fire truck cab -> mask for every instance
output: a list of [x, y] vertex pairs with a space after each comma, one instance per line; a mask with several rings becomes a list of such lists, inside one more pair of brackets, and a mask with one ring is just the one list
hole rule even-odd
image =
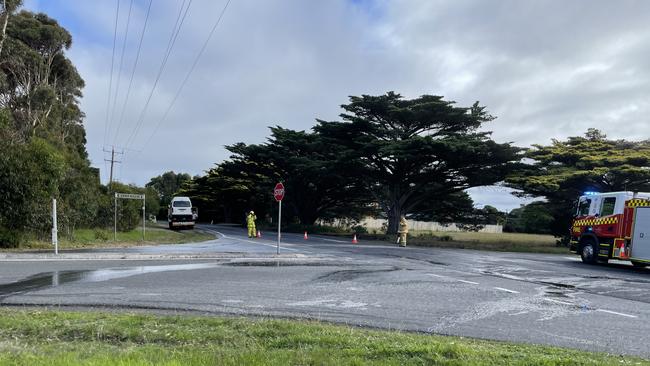
[[580, 254], [583, 262], [588, 263], [606, 262], [610, 259], [629, 260], [636, 266], [642, 267], [650, 265], [650, 193], [624, 191], [604, 193], [588, 192], [579, 198], [571, 230], [571, 251]]

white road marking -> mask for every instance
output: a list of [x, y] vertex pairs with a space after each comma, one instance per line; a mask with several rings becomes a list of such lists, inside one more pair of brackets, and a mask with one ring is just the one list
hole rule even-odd
[[568, 302], [552, 299], [544, 298], [543, 300], [550, 302], [562, 304], [567, 305], [575, 305], [575, 304]]
[[596, 309], [596, 311], [601, 312], [612, 314], [630, 318], [638, 318], [638, 316], [622, 313], [608, 310], [602, 309]]
[[316, 237], [318, 239], [326, 241], [341, 243], [348, 243], [347, 241], [343, 241], [339, 240], [331, 239]]
[[447, 276], [439, 275], [438, 274], [426, 273], [426, 275], [432, 276], [440, 278], [447, 278]]
[[458, 281], [464, 283], [476, 285], [479, 285], [479, 283], [471, 281], [463, 280], [460, 279], [456, 281]]
[[517, 294], [520, 292], [512, 290], [499, 287], [493, 287], [494, 289], [510, 293]]
[[[277, 248], [277, 245], [272, 244], [268, 244], [257, 241], [253, 241], [239, 238], [231, 237], [217, 231], [218, 234], [227, 239], [231, 239], [250, 243], [255, 244], [267, 246], [275, 248]], [[301, 250], [285, 247], [287, 246], [281, 246], [281, 250], [299, 251]]]

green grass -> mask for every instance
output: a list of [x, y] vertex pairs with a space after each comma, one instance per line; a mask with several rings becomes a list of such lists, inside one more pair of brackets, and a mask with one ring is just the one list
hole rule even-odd
[[[86, 248], [117, 247], [172, 243], [183, 243], [204, 241], [214, 239], [214, 235], [205, 233], [198, 230], [186, 230], [176, 231], [170, 230], [163, 226], [156, 224], [150, 224], [146, 227], [145, 234], [145, 240], [142, 239], [142, 227], [126, 232], [117, 232], [117, 240], [113, 241], [113, 231], [105, 229], [76, 229], [72, 239], [60, 233], [59, 238], [59, 249]], [[21, 244], [20, 249], [52, 249], [52, 245], [50, 241], [36, 240], [28, 240]]]
[[[444, 232], [422, 231], [409, 231], [408, 245], [432, 247], [483, 250], [540, 253], [568, 253], [568, 249], [564, 247], [558, 247], [556, 244], [556, 238], [551, 235], [544, 235], [517, 233], [492, 233], [470, 232]], [[374, 234], [361, 234], [358, 238], [369, 240], [382, 240], [392, 243], [396, 242], [396, 235]]]
[[415, 232], [409, 239], [409, 244], [414, 245], [439, 247], [502, 251], [521, 252], [552, 253], [568, 253], [568, 249], [564, 247], [558, 247], [556, 244], [557, 239], [551, 235], [526, 234], [522, 233], [492, 233], [470, 232]]
[[163, 316], [90, 312], [36, 311], [6, 309], [0, 309], [0, 365], [230, 365], [406, 365], [584, 365], [650, 365], [648, 361], [632, 357], [613, 356], [558, 348], [388, 331], [380, 331], [324, 324], [316, 322], [233, 318]]

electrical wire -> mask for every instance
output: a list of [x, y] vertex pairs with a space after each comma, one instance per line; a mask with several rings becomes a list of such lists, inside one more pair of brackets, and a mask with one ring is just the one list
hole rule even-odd
[[107, 140], [109, 120], [110, 106], [111, 104], [112, 86], [114, 67], [114, 62], [115, 50], [117, 35], [117, 29], [119, 14], [120, 0], [117, 0], [117, 4], [115, 16], [114, 34], [113, 43], [112, 53], [110, 74], [108, 95], [107, 98], [107, 103], [105, 124], [104, 141], [103, 145], [105, 147]]
[[167, 117], [172, 108], [177, 100], [183, 89], [197, 65], [199, 60], [208, 46], [209, 42], [222, 19], [231, 1], [232, 0], [227, 0], [220, 14], [209, 33], [201, 48], [199, 52], [195, 58], [191, 67], [188, 72], [185, 76], [174, 97], [165, 111], [162, 118], [159, 121], [152, 133], [147, 140], [143, 146], [142, 151], [146, 147], [157, 132], [160, 127]]
[[[114, 116], [120, 87], [122, 71], [125, 51], [128, 37], [130, 22], [134, 0], [130, 0], [130, 3], [125, 27], [125, 31], [123, 39], [122, 44], [120, 59], [117, 76], [117, 81], [114, 95], [113, 100], [113, 104], [110, 115], [110, 120], [113, 121]], [[109, 136], [111, 130], [109, 127]]]
[[119, 135], [120, 130], [124, 119], [124, 115], [131, 91], [135, 73], [138, 64], [142, 46], [144, 36], [147, 26], [150, 12], [152, 6], [153, 0], [150, 0], [145, 18], [144, 23], [140, 37], [135, 59], [132, 69], [129, 82], [126, 93], [125, 99], [121, 109], [120, 116], [118, 124], [113, 140], [113, 144], [115, 144]]
[[[144, 121], [147, 110], [158, 83], [163, 73], [179, 34], [192, 2], [192, 0], [189, 0], [188, 4], [183, 14], [183, 8], [186, 1], [184, 0], [179, 11], [179, 15], [177, 19], [178, 28], [174, 29], [171, 35], [166, 52], [153, 85], [143, 108], [134, 128], [125, 145], [128, 148], [138, 133]], [[180, 16], [182, 12], [182, 19]], [[179, 17], [181, 19], [179, 24]]]

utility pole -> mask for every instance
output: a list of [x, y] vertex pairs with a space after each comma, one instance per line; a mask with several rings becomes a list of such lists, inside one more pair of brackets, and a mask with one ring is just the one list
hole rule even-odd
[[[103, 151], [108, 153], [109, 152], [111, 153], [111, 159], [103, 159], [107, 162], [111, 163], [110, 167], [109, 186], [110, 187], [112, 187], [113, 176], [114, 164], [117, 163], [121, 163], [121, 161], [115, 160], [115, 154], [116, 154], [114, 145], [112, 146], [110, 151], [104, 149]], [[117, 152], [117, 154], [123, 154], [123, 152]]]

